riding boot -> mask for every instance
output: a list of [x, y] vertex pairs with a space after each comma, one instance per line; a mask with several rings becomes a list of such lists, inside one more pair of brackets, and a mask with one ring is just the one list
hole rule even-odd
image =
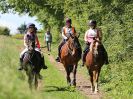
[[60, 51], [58, 51], [58, 55], [56, 59], [55, 58], [56, 62], [60, 62]]
[[88, 54], [90, 44], [88, 43], [87, 42], [83, 52], [82, 57], [82, 65], [81, 66], [83, 67], [86, 60], [85, 57], [86, 59], [87, 52]]
[[45, 56], [41, 57], [42, 68], [45, 69], [49, 68], [45, 65], [44, 57]]
[[61, 47], [60, 45], [58, 48], [58, 55], [56, 59], [56, 62], [60, 62], [60, 55], [61, 57], [60, 53]]
[[56, 62], [60, 62], [60, 52], [58, 52], [58, 55], [56, 59], [55, 58]]
[[83, 53], [82, 56], [82, 62], [81, 66], [84, 67], [85, 59], [85, 53]]
[[102, 44], [102, 48], [101, 46], [103, 53], [106, 66], [107, 65], [109, 64], [107, 51], [105, 49], [103, 45]]
[[23, 62], [22, 64], [23, 60], [24, 59], [20, 58], [20, 68], [19, 66], [18, 70], [23, 70], [23, 65], [22, 67]]

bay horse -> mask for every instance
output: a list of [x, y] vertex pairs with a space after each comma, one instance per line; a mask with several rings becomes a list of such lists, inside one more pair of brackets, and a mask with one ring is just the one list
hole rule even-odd
[[[82, 50], [79, 42], [78, 39], [79, 35], [78, 37], [71, 35], [70, 35], [68, 39], [64, 45], [62, 47], [61, 52], [61, 56], [60, 60], [61, 62], [64, 66], [66, 73], [66, 77], [68, 85], [71, 86], [71, 85], [76, 86], [76, 74], [77, 70], [78, 62], [81, 58]], [[70, 73], [73, 72], [73, 79], [71, 82]]]
[[33, 87], [33, 83], [34, 81], [34, 86], [36, 90], [38, 86], [39, 73], [42, 68], [41, 63], [41, 56], [40, 52], [36, 51], [35, 48], [35, 42], [31, 40], [29, 40], [28, 51], [24, 54], [23, 59], [22, 65], [24, 69], [25, 70], [28, 77], [29, 88], [32, 89]]
[[90, 49], [86, 56], [86, 60], [85, 64], [89, 73], [90, 77], [91, 87], [91, 91], [95, 93], [99, 92], [98, 91], [98, 79], [100, 74], [101, 68], [103, 65], [105, 61], [104, 59], [103, 52], [101, 49], [102, 45], [103, 46], [101, 42], [95, 38], [94, 39], [93, 41], [90, 45]]

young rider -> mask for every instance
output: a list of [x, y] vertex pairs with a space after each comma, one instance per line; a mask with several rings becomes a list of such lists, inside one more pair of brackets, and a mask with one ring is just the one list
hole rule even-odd
[[[90, 43], [93, 42], [93, 38], [96, 38], [101, 41], [102, 39], [102, 34], [101, 29], [97, 28], [97, 22], [94, 20], [90, 20], [88, 25], [89, 25], [90, 28], [86, 31], [84, 38], [85, 43], [86, 45], [82, 55], [82, 66], [84, 66], [85, 60], [85, 58], [90, 46]], [[104, 55], [105, 63], [105, 64], [109, 64], [108, 60], [108, 56], [106, 51], [103, 45], [102, 44], [102, 48], [101, 46]]]
[[[22, 64], [23, 60], [23, 56], [26, 51], [28, 51], [29, 39], [31, 39], [35, 41], [36, 48], [34, 49], [39, 52], [40, 52], [40, 54], [41, 54], [40, 47], [39, 41], [37, 35], [36, 36], [37, 28], [36, 29], [35, 24], [31, 23], [29, 25], [28, 23], [26, 34], [24, 36], [24, 44], [25, 48], [20, 54], [20, 66], [18, 70], [22, 70], [23, 69]], [[41, 55], [41, 62], [42, 62], [41, 65], [42, 63], [42, 68], [45, 69], [47, 69], [47, 67], [44, 62], [44, 57], [45, 56]]]
[[68, 39], [68, 38], [70, 35], [70, 34], [74, 36], [76, 36], [76, 31], [74, 27], [72, 27], [71, 23], [72, 25], [72, 20], [69, 18], [67, 18], [66, 21], [66, 25], [63, 27], [62, 32], [62, 36], [63, 38], [61, 42], [58, 47], [58, 57], [56, 59], [57, 62], [60, 62], [60, 52], [61, 48], [65, 43]]

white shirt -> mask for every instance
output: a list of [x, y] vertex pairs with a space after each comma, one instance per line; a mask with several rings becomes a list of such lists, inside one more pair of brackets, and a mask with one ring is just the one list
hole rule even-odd
[[[62, 37], [63, 37], [63, 39], [67, 39], [67, 37], [69, 37], [70, 36], [70, 34], [74, 34], [72, 33], [72, 27], [71, 28], [68, 28], [68, 27], [63, 27], [63, 29], [62, 29]], [[66, 29], [66, 33], [64, 34], [64, 29]], [[65, 35], [65, 34], [67, 34]], [[66, 36], [66, 35], [68, 35]]]

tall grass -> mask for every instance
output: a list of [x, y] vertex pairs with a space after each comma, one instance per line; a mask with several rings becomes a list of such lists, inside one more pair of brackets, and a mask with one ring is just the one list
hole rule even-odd
[[8, 37], [0, 36], [0, 99], [84, 99], [86, 98], [77, 91], [73, 92], [70, 92], [67, 88], [66, 80], [65, 79], [63, 75], [61, 75], [59, 71], [55, 69], [55, 67], [51, 64], [49, 59], [46, 58], [46, 64], [48, 65], [48, 69], [44, 71], [40, 71], [43, 76], [44, 77], [41, 83], [41, 87], [39, 91], [32, 91], [32, 93], [29, 89], [27, 81], [27, 77], [25, 76], [25, 72], [21, 72], [17, 70], [19, 63], [19, 54], [21, 50], [20, 51], [20, 46], [23, 46], [23, 41], [18, 40]]
[[[119, 58], [116, 57], [118, 52], [121, 50], [119, 49], [123, 49], [123, 48], [122, 44], [118, 44], [115, 42], [113, 42], [116, 38], [119, 43], [121, 42], [121, 40], [117, 35], [116, 37], [111, 40], [110, 41], [108, 45], [107, 42], [104, 42], [104, 43], [109, 55], [110, 64], [108, 65], [104, 65], [102, 68], [100, 75], [99, 84], [100, 82], [100, 89], [104, 92], [105, 98], [106, 99], [132, 99], [133, 95], [133, 68], [133, 63], [130, 59], [126, 61], [121, 62], [120, 63]], [[52, 50], [51, 54], [55, 57], [57, 56], [58, 46], [58, 44], [53, 43], [52, 46]], [[78, 72], [81, 72], [84, 76], [85, 74], [86, 80], [88, 76], [89, 77], [85, 66], [83, 69], [78, 66]], [[83, 39], [80, 39], [80, 40], [82, 47], [83, 48], [84, 48], [84, 44], [82, 40]], [[81, 62], [80, 60], [79, 64], [79, 66]], [[42, 45], [44, 45], [43, 42]], [[112, 44], [112, 46], [109, 45]], [[82, 38], [83, 37], [79, 37], [81, 38]]]

